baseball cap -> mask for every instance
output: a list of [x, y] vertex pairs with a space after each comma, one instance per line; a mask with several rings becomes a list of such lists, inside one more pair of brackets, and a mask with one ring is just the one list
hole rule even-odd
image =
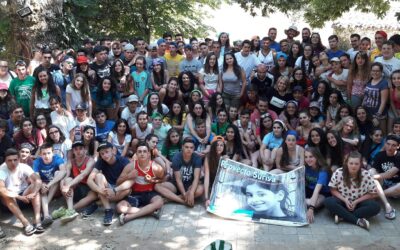
[[72, 145], [72, 148], [79, 146], [84, 146], [84, 145], [83, 141], [77, 140], [79, 141], [75, 141]]
[[158, 48], [158, 47], [157, 43], [151, 43], [148, 47], [149, 50], [157, 50]]
[[340, 59], [338, 57], [334, 57], [330, 59], [330, 62], [340, 62]]
[[153, 112], [153, 114], [151, 116], [152, 119], [159, 118], [161, 118], [162, 120], [163, 116], [163, 115], [158, 112]]
[[158, 47], [160, 44], [167, 42], [165, 40], [165, 39], [161, 38], [157, 40]]
[[77, 59], [77, 64], [88, 64], [89, 62], [88, 58], [85, 56], [78, 56]]
[[303, 88], [301, 87], [303, 86], [297, 85], [295, 87], [294, 85], [293, 92], [299, 91], [300, 92], [304, 92]]
[[192, 50], [192, 45], [190, 44], [186, 44], [184, 47], [184, 49]]
[[100, 152], [100, 150], [108, 148], [112, 148], [114, 146], [109, 142], [104, 142], [100, 143], [100, 144], [97, 149], [97, 152]]
[[87, 110], [87, 104], [85, 103], [80, 103], [78, 104], [77, 104], [75, 109], [78, 110], [78, 109], [81, 110]]
[[125, 45], [123, 49], [125, 51], [134, 51], [135, 48], [133, 47], [135, 46], [130, 43], [129, 43]]
[[139, 99], [137, 95], [133, 94], [129, 96], [127, 101], [128, 103], [133, 102], [139, 102]]
[[315, 101], [312, 101], [311, 103], [310, 101], [309, 108], [318, 108], [319, 110], [320, 106], [319, 103]]
[[282, 57], [283, 57], [286, 61], [288, 57], [286, 53], [280, 52], [279, 51], [276, 55], [277, 60], [278, 59]]
[[0, 82], [0, 90], [8, 90], [8, 87], [6, 83]]

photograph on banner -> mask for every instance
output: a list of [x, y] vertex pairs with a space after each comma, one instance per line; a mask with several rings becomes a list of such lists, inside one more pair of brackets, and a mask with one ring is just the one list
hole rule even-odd
[[229, 159], [221, 159], [213, 186], [208, 211], [221, 217], [238, 220], [289, 226], [303, 226], [308, 224], [306, 217], [305, 190], [305, 184], [304, 179], [305, 171], [304, 167], [300, 167], [287, 173], [276, 175], [246, 165]]

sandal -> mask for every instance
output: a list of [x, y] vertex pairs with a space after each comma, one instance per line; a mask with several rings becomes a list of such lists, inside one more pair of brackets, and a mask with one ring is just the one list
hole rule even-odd
[[36, 232], [36, 228], [32, 225], [31, 224], [27, 225], [24, 229], [24, 232], [26, 236], [30, 236], [34, 234]]
[[393, 207], [392, 210], [389, 212], [385, 213], [385, 215], [384, 215], [386, 219], [393, 220], [396, 218], [396, 211]]

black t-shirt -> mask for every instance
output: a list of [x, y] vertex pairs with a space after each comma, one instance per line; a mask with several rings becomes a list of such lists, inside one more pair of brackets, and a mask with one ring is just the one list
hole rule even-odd
[[110, 76], [110, 65], [106, 62], [102, 63], [104, 64], [99, 65], [96, 63], [94, 63], [90, 64], [90, 68], [95, 71], [98, 78], [101, 79], [105, 78], [106, 77]]
[[[395, 168], [400, 169], [400, 153], [398, 152], [393, 156], [387, 156], [386, 152], [384, 151], [380, 151], [375, 157], [375, 159], [373, 163], [373, 168], [375, 168], [376, 169], [378, 173], [383, 173], [388, 171], [393, 168]], [[396, 174], [396, 175], [389, 179], [384, 179], [384, 184], [390, 186], [392, 185], [400, 182], [400, 178], [399, 174]]]
[[293, 100], [293, 98], [292, 94], [287, 93], [283, 96], [280, 95], [277, 90], [273, 89], [272, 90], [267, 97], [269, 101], [268, 108], [269, 106], [269, 109], [274, 111], [279, 115], [284, 109], [286, 102], [290, 101], [288, 100]]
[[96, 169], [102, 172], [102, 173], [105, 177], [108, 183], [112, 185], [116, 185], [117, 180], [121, 174], [126, 165], [130, 163], [128, 159], [124, 157], [120, 156], [114, 156], [116, 157], [116, 161], [112, 166], [110, 165], [100, 158], [99, 159], [96, 163], [95, 166]]
[[2, 164], [3, 163], [5, 159], [4, 157], [5, 151], [13, 146], [13, 143], [10, 137], [6, 134], [5, 134], [3, 138], [0, 141], [0, 164]]
[[251, 80], [251, 84], [256, 86], [258, 90], [258, 94], [261, 96], [268, 96], [268, 95], [271, 90], [273, 86], [273, 80], [267, 76], [266, 76], [264, 80], [260, 80], [259, 78], [255, 77]]

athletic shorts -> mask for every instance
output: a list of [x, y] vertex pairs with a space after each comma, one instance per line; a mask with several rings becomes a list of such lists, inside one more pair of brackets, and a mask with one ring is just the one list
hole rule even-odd
[[73, 201], [76, 202], [77, 202], [86, 197], [91, 190], [86, 184], [80, 183], [79, 184], [75, 186], [74, 191]]
[[[139, 202], [139, 207], [142, 207], [147, 205], [150, 204], [152, 198], [159, 195], [156, 191], [147, 191], [143, 192], [134, 192], [129, 195], [126, 200], [129, 202], [129, 197], [131, 197], [136, 198]], [[136, 204], [130, 204], [133, 206]]]

